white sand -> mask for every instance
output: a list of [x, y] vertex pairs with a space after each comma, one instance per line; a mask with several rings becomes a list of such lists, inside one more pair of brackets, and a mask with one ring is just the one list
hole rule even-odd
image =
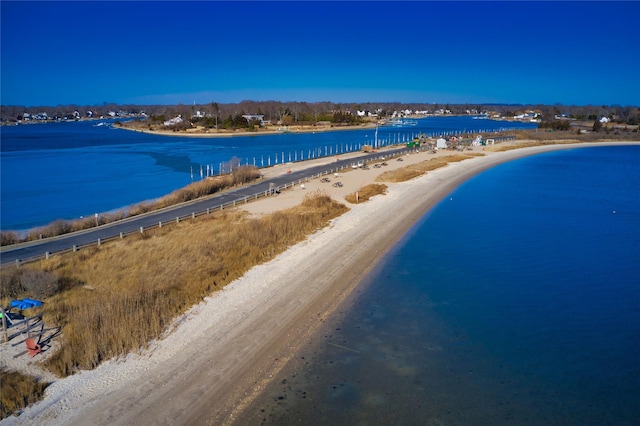
[[[67, 378], [57, 380], [47, 389], [45, 399], [28, 408], [19, 416], [3, 420], [0, 424], [94, 425], [129, 424], [229, 424], [235, 414], [256, 396], [271, 376], [281, 368], [301, 344], [383, 255], [425, 212], [462, 182], [482, 170], [512, 159], [546, 151], [594, 144], [577, 144], [526, 148], [498, 153], [486, 152], [486, 156], [455, 163], [404, 183], [389, 184], [389, 193], [358, 205], [349, 205], [351, 210], [321, 230], [266, 264], [255, 267], [244, 276], [210, 297], [176, 320], [164, 339], [153, 343], [149, 349], [122, 359], [111, 360], [92, 371], [84, 371]], [[262, 214], [300, 203], [305, 193], [323, 189], [344, 203], [343, 196], [372, 181], [382, 171], [430, 158], [434, 155], [424, 153], [406, 157], [402, 163], [390, 159], [388, 168], [349, 171], [338, 178], [345, 185], [340, 189], [316, 180], [274, 197], [248, 204], [245, 208], [255, 214]], [[3, 350], [1, 364], [11, 366], [11, 362], [29, 363], [27, 354], [15, 361]], [[274, 169], [271, 173], [286, 172]]]

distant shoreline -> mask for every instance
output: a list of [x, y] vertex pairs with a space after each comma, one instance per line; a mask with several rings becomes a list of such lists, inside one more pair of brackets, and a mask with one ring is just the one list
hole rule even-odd
[[258, 136], [284, 134], [319, 133], [325, 132], [338, 131], [360, 130], [374, 128], [378, 125], [375, 123], [368, 123], [363, 125], [331, 126], [282, 126], [272, 130], [244, 131], [206, 131], [202, 127], [191, 131], [155, 130], [131, 127], [123, 123], [113, 128], [155, 135], [175, 137], [209, 138], [228, 137], [235, 137]]

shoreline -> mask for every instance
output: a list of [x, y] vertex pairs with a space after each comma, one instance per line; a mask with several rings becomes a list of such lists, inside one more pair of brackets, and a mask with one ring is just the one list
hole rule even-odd
[[152, 130], [141, 128], [135, 128], [124, 125], [114, 126], [115, 129], [121, 129], [136, 132], [160, 136], [179, 137], [208, 138], [237, 137], [244, 137], [289, 134], [320, 133], [326, 132], [341, 131], [363, 130], [375, 128], [377, 123], [366, 123], [366, 124], [355, 126], [326, 126], [307, 128], [304, 126], [290, 126], [290, 128], [273, 130], [253, 131], [241, 131], [225, 132], [215, 131], [211, 133], [202, 131], [197, 132], [164, 130]]
[[[244, 276], [210, 297], [176, 320], [165, 338], [139, 354], [130, 354], [125, 359], [108, 361], [96, 369], [58, 380], [48, 388], [44, 400], [26, 409], [22, 416], [3, 419], [2, 424], [27, 424], [38, 420], [52, 424], [103, 424], [130, 424], [141, 418], [153, 423], [179, 424], [198, 423], [229, 424], [257, 397], [274, 372], [279, 371], [333, 311], [349, 296], [375, 264], [432, 208], [463, 182], [483, 171], [503, 163], [532, 155], [562, 149], [635, 144], [640, 142], [615, 142], [545, 145], [500, 152], [482, 151], [487, 155], [448, 165], [406, 182], [389, 185], [388, 193], [359, 205], [349, 205], [351, 210], [273, 260], [253, 268]], [[284, 208], [296, 200], [290, 194], [300, 197], [314, 189], [310, 183], [308, 190], [295, 189], [268, 200], [251, 203], [246, 208], [254, 214], [264, 214], [277, 207]], [[357, 170], [344, 173], [345, 190], [352, 193], [350, 185], [361, 185], [364, 171]], [[424, 153], [414, 155], [422, 159], [433, 158]], [[406, 166], [413, 157], [396, 166]], [[379, 174], [382, 170], [369, 170]], [[418, 199], [416, 193], [425, 194]]]

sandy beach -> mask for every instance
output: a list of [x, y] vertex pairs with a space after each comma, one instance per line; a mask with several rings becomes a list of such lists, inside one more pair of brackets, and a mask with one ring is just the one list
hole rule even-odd
[[[107, 361], [93, 371], [84, 371], [64, 379], [58, 379], [47, 389], [45, 399], [27, 409], [18, 417], [11, 417], [0, 422], [4, 425], [45, 424], [49, 425], [200, 424], [233, 424], [235, 418], [260, 392], [271, 377], [287, 363], [313, 334], [316, 329], [360, 282], [378, 260], [431, 208], [464, 181], [482, 171], [507, 161], [548, 151], [605, 144], [577, 143], [532, 147], [496, 152], [479, 148], [466, 152], [486, 155], [451, 164], [406, 182], [386, 184], [389, 192], [357, 205], [346, 203], [343, 197], [374, 181], [384, 171], [452, 153], [445, 151], [434, 154], [423, 152], [405, 156], [402, 161], [390, 159], [387, 166], [365, 170], [359, 168], [330, 177], [330, 183], [316, 179], [275, 196], [262, 199], [242, 206], [253, 215], [262, 215], [299, 204], [306, 194], [323, 191], [350, 207], [350, 211], [269, 262], [255, 267], [242, 277], [177, 318], [163, 339], [152, 343], [149, 348], [123, 358]], [[3, 366], [11, 367], [12, 362], [22, 362], [35, 369], [36, 358], [30, 360], [25, 356], [16, 361], [4, 349], [0, 356]], [[296, 163], [272, 168], [264, 172], [266, 177], [285, 173], [311, 164]], [[341, 181], [342, 187], [332, 185]]]

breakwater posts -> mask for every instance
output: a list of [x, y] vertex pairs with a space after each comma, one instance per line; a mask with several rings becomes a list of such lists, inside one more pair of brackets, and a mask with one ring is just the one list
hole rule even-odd
[[[240, 203], [244, 204], [250, 201], [258, 200], [263, 197], [272, 196], [272, 194], [293, 188], [314, 179], [333, 174], [347, 169], [352, 170], [351, 162], [328, 169], [323, 172], [302, 178], [279, 186], [275, 186], [265, 191], [261, 191], [251, 195], [241, 197], [235, 200], [209, 207], [199, 211], [194, 211], [189, 214], [176, 217], [175, 224], [179, 224], [181, 220], [189, 218], [193, 220], [200, 216], [209, 215], [217, 211], [222, 211], [226, 208], [235, 207]], [[29, 258], [10, 260], [0, 266], [1, 267], [14, 264], [18, 267], [25, 263], [31, 262], [43, 259], [48, 259], [54, 255], [77, 252], [87, 248], [101, 246], [109, 242], [135, 235], [139, 235], [156, 228], [169, 226], [171, 222], [159, 222], [155, 224], [145, 227], [140, 227], [134, 230], [127, 232], [120, 232], [114, 236], [100, 238], [85, 244], [74, 244], [67, 248], [55, 251], [43, 250], [42, 254], [36, 255]], [[418, 150], [425, 151], [429, 149], [425, 146], [418, 148], [403, 148], [395, 150], [391, 152], [380, 153], [367, 157], [366, 162], [374, 162], [406, 155], [408, 153]], [[50, 238], [45, 238], [37, 242], [41, 243], [46, 242]]]
[[[357, 152], [361, 152], [363, 145], [370, 145], [376, 148], [384, 148], [406, 143], [422, 137], [434, 139], [455, 137], [460, 138], [473, 138], [479, 134], [497, 140], [502, 136], [495, 136], [502, 133], [517, 131], [525, 129], [521, 127], [501, 127], [496, 129], [487, 129], [481, 128], [426, 132], [417, 130], [405, 131], [385, 132], [374, 139], [357, 142], [323, 146], [305, 150], [283, 151], [267, 155], [248, 157], [238, 159], [238, 164], [233, 166], [223, 163], [218, 164], [218, 175], [231, 173], [236, 168], [242, 166], [251, 166], [262, 168], [288, 163], [293, 163]], [[203, 164], [199, 167], [207, 173], [201, 172], [201, 179], [215, 175], [213, 164]]]

